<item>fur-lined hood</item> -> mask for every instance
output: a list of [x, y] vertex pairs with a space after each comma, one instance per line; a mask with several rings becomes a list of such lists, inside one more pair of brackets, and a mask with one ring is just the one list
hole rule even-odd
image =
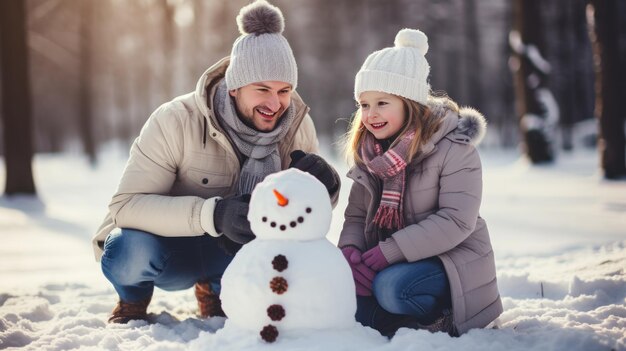
[[456, 142], [471, 144], [477, 146], [482, 140], [486, 134], [487, 124], [483, 115], [475, 109], [470, 107], [465, 107], [459, 108], [455, 102], [446, 97], [430, 97], [428, 103], [431, 113], [437, 118], [442, 119], [442, 124], [429, 143], [435, 144], [445, 137]]

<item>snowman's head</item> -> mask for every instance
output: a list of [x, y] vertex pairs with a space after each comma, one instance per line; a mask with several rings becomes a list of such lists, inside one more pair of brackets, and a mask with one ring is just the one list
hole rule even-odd
[[332, 209], [328, 192], [324, 185], [313, 176], [294, 168], [292, 168], [267, 176], [261, 183], [257, 184], [251, 196], [248, 218], [252, 230], [258, 239], [269, 240], [310, 240], [324, 238], [331, 224]]

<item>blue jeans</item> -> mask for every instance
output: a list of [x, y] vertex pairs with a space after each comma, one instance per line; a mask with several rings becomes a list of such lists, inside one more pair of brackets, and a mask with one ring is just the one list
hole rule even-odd
[[133, 229], [122, 229], [121, 232], [110, 233], [105, 242], [101, 265], [104, 275], [113, 285], [121, 300], [127, 302], [137, 302], [151, 297], [155, 286], [167, 291], [181, 290], [189, 288], [199, 281], [208, 281], [215, 292], [219, 294], [221, 287], [221, 276], [233, 257], [226, 254], [218, 247], [216, 239], [208, 235], [193, 237], [164, 237]]
[[436, 319], [442, 315], [444, 309], [451, 309], [450, 288], [446, 272], [439, 258], [432, 257], [420, 261], [409, 263], [400, 263], [392, 265], [383, 270], [376, 275], [373, 284], [373, 296], [357, 296], [357, 307], [356, 320], [362, 324], [373, 328], [385, 335], [393, 334], [399, 328], [413, 325], [417, 322], [424, 325], [430, 324]]

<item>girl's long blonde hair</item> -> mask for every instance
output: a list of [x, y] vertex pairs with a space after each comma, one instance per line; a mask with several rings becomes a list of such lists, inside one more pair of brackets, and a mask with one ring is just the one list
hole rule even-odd
[[[441, 125], [441, 119], [434, 118], [429, 107], [403, 97], [397, 96], [402, 100], [405, 117], [405, 123], [398, 136], [391, 145], [390, 148], [394, 146], [409, 132], [414, 131], [415, 135], [410, 146], [406, 160], [408, 163], [418, 155], [424, 143], [431, 138]], [[360, 165], [364, 163], [359, 154], [359, 149], [365, 134], [369, 132], [362, 123], [361, 116], [361, 111], [359, 108], [355, 113], [348, 130], [344, 138], [344, 152], [348, 162]]]

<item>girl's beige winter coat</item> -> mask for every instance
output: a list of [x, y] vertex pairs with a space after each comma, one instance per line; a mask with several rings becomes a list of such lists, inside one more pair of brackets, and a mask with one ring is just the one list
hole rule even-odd
[[[434, 114], [443, 120], [441, 127], [434, 137], [423, 147], [423, 153], [408, 165], [404, 202], [404, 220], [407, 226], [393, 234], [392, 238], [380, 244], [387, 259], [402, 259], [412, 262], [437, 255], [442, 261], [449, 279], [451, 290], [454, 324], [460, 335], [471, 328], [484, 327], [497, 318], [503, 310], [497, 285], [494, 256], [486, 224], [479, 214], [482, 192], [482, 169], [479, 155], [473, 144], [478, 143], [486, 128], [484, 117], [472, 109], [459, 109], [450, 100], [438, 99], [432, 101], [430, 106]], [[381, 191], [378, 181], [361, 167], [353, 167], [347, 175], [354, 180], [345, 214], [345, 222], [339, 241], [339, 247], [353, 245], [363, 252], [378, 244], [379, 240], [372, 224]]]
[[[230, 59], [225, 58], [207, 70], [198, 81], [196, 91], [179, 97], [160, 106], [149, 118], [130, 150], [130, 156], [116, 192], [109, 205], [109, 211], [92, 241], [96, 259], [100, 260], [104, 239], [115, 227], [138, 229], [162, 236], [199, 236], [205, 234], [200, 225], [200, 211], [205, 199], [217, 196], [225, 197], [234, 194], [241, 168], [238, 153], [233, 147], [219, 124], [211, 105], [217, 83], [223, 78]], [[290, 151], [299, 150], [318, 153], [318, 143], [313, 122], [308, 113], [309, 109], [294, 91], [291, 103], [296, 108], [296, 118], [291, 128], [279, 146], [283, 170], [290, 164]]]

